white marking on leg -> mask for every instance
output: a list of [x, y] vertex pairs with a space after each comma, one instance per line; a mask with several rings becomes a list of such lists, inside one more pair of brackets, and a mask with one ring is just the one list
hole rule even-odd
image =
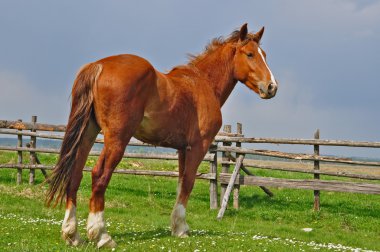
[[62, 237], [66, 242], [69, 245], [78, 246], [81, 242], [77, 228], [76, 212], [76, 208], [75, 206], [71, 206], [71, 208], [66, 209], [65, 215], [64, 219], [62, 223]]
[[102, 211], [100, 212], [92, 213], [90, 212], [88, 217], [87, 226], [87, 230], [88, 238], [91, 240], [97, 241], [97, 244], [98, 248], [105, 247], [109, 247], [113, 248], [116, 247], [116, 243], [112, 240], [111, 236], [107, 233], [104, 218], [104, 212]]
[[176, 204], [174, 208], [171, 216], [172, 228], [172, 235], [174, 236], [183, 237], [188, 237], [189, 227], [185, 221], [186, 211], [185, 207], [181, 204]]
[[180, 182], [178, 182], [177, 187], [177, 199], [179, 196], [181, 191], [182, 183]]
[[268, 65], [267, 64], [262, 52], [262, 51], [260, 47], [258, 47], [258, 51], [261, 56], [263, 61], [267, 68], [269, 72], [271, 77], [271, 81], [275, 84], [277, 85], [276, 81], [273, 74], [272, 73]]
[[97, 240], [100, 236], [100, 234], [104, 231], [105, 227], [104, 217], [104, 213], [102, 210], [101, 212], [91, 213], [90, 211], [87, 222], [87, 226], [88, 238], [91, 240]]

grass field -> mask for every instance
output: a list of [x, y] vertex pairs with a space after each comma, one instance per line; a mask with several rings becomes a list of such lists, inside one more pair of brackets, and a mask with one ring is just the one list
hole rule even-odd
[[[222, 221], [216, 221], [217, 210], [209, 210], [208, 181], [197, 180], [187, 211], [187, 220], [192, 231], [190, 237], [186, 239], [170, 237], [169, 220], [171, 209], [175, 201], [176, 179], [170, 178], [123, 175], [114, 174], [106, 195], [106, 218], [109, 224], [108, 230], [118, 244], [116, 251], [351, 251], [380, 250], [380, 196], [373, 195], [321, 192], [321, 211], [317, 213], [312, 210], [313, 199], [311, 191], [270, 188], [276, 196], [269, 198], [258, 187], [242, 187], [240, 197], [240, 210], [227, 209]], [[63, 208], [51, 209], [45, 208], [43, 203], [46, 186], [41, 185], [43, 178], [41, 172], [36, 171], [36, 186], [30, 186], [25, 183], [19, 186], [15, 186], [16, 170], [2, 169], [0, 175], [0, 251], [96, 251], [95, 245], [88, 242], [78, 248], [68, 248], [60, 238], [60, 227], [64, 212]], [[78, 213], [80, 234], [86, 239], [85, 232], [88, 200], [90, 193], [90, 173], [85, 173], [79, 194]], [[122, 163], [120, 167], [138, 169], [177, 170], [176, 162], [166, 161], [149, 161], [129, 160]], [[312, 176], [259, 170], [254, 170], [257, 175], [268, 176], [303, 178]], [[17, 156], [13, 153], [0, 152], [0, 163], [15, 162]], [[38, 155], [43, 164], [55, 163], [56, 157], [52, 155]], [[28, 172], [23, 171], [23, 179], [27, 182]], [[209, 166], [205, 163], [200, 170], [207, 171]], [[96, 160], [90, 159], [87, 165], [92, 166]], [[311, 228], [310, 232], [305, 232], [303, 228]]]

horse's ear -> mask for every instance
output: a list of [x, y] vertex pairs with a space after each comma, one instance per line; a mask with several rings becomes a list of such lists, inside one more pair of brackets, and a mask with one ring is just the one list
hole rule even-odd
[[244, 41], [246, 39], [248, 32], [247, 23], [245, 23], [245, 25], [244, 23], [240, 29], [239, 38], [240, 41]]
[[259, 43], [263, 35], [264, 31], [264, 27], [262, 27], [258, 32], [254, 34], [254, 40]]

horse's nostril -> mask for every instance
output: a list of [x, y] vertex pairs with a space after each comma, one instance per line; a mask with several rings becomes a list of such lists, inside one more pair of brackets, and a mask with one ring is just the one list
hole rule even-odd
[[268, 86], [268, 91], [272, 91], [274, 87], [274, 86], [271, 82]]

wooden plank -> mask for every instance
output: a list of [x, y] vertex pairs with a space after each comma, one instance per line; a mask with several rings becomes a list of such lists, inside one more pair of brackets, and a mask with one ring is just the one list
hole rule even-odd
[[235, 183], [235, 181], [240, 170], [241, 165], [244, 158], [244, 155], [239, 155], [236, 161], [236, 164], [227, 186], [223, 199], [223, 200], [221, 203], [221, 207], [218, 213], [217, 218], [219, 220], [221, 220], [227, 207], [228, 201], [233, 187]]
[[[137, 175], [154, 176], [175, 177], [179, 177], [178, 172], [170, 171], [159, 171], [143, 170], [121, 169], [116, 169], [115, 168], [114, 173], [121, 174]], [[53, 170], [55, 166], [43, 165], [30, 165], [24, 164], [0, 164], [0, 169], [31, 169], [35, 170], [36, 169]], [[217, 175], [214, 173], [197, 173], [196, 176], [197, 179], [211, 180], [215, 180]], [[85, 166], [84, 171], [89, 172], [93, 171], [91, 167], [86, 167]]]
[[[259, 186], [269, 197], [273, 197], [274, 195], [269, 189], [263, 186]], [[241, 164], [241, 168], [247, 175], [254, 176], [256, 176], [246, 168], [245, 169], [244, 162], [245, 162], [244, 160], [242, 166]], [[229, 163], [234, 165], [236, 161], [236, 158], [235, 157], [231, 155], [231, 152], [229, 157], [231, 161], [232, 160], [234, 162], [229, 162]]]
[[[274, 138], [248, 138], [234, 134], [226, 132], [221, 132], [216, 136], [215, 141], [220, 142], [230, 142], [253, 143], [260, 143], [283, 144], [289, 144], [318, 145], [341, 146], [359, 147], [380, 148], [380, 142], [355, 141], [339, 140], [326, 140], [304, 139], [296, 139]], [[38, 123], [35, 124], [17, 121], [4, 120], [0, 120], [0, 128], [5, 129], [29, 130], [48, 131], [64, 132], [67, 127], [64, 125], [58, 125]]]
[[242, 137], [244, 136], [240, 133], [239, 132], [235, 133], [222, 132], [218, 132], [217, 136], [226, 137]]
[[21, 130], [32, 130], [47, 131], [51, 131], [64, 132], [67, 126], [63, 125], [56, 125], [48, 124], [36, 123], [36, 124], [24, 122], [17, 121], [1, 120], [0, 121], [0, 128], [14, 129]]
[[[274, 195], [269, 189], [264, 186], [259, 186], [269, 197], [273, 197]], [[251, 173], [248, 169], [245, 168], [244, 163], [243, 165], [242, 163], [241, 168], [246, 174], [251, 176], [255, 176], [255, 175]]]
[[[36, 147], [36, 138], [35, 136], [31, 136], [30, 147], [30, 163], [33, 165], [37, 164], [36, 163], [36, 158], [35, 160], [36, 155], [34, 151], [34, 150]], [[29, 184], [32, 185], [34, 184], [35, 176], [35, 171], [34, 169], [30, 169], [29, 174]], [[32, 116], [32, 127], [31, 131], [34, 132], [36, 131], [35, 126], [35, 125], [37, 121], [37, 116]]]
[[[59, 140], [63, 140], [64, 135], [51, 134], [32, 132], [22, 132], [20, 133], [19, 131], [6, 129], [0, 129], [0, 134], [16, 135], [29, 136], [34, 136], [40, 138], [50, 139]], [[148, 144], [135, 140], [130, 142], [129, 142], [128, 146], [136, 146], [153, 147], [155, 148], [156, 146]], [[104, 143], [104, 139], [100, 138], [95, 139], [95, 143], [99, 143], [103, 144]]]
[[[320, 211], [320, 191], [318, 190], [314, 190], [314, 211]], [[320, 169], [319, 161], [315, 159], [314, 164], [314, 171], [319, 171]], [[319, 145], [314, 145], [314, 154], [315, 156], [319, 156]], [[320, 137], [320, 133], [319, 129], [315, 132], [314, 137], [315, 139], [319, 139]], [[314, 179], [320, 180], [320, 174], [316, 173], [314, 173]]]
[[326, 140], [304, 139], [296, 139], [274, 138], [257, 138], [235, 137], [229, 137], [217, 136], [215, 139], [216, 142], [230, 142], [253, 143], [258, 143], [281, 144], [292, 144], [311, 145], [315, 145], [338, 146], [357, 147], [380, 148], [380, 142], [355, 141], [341, 140]]
[[[218, 207], [218, 186], [217, 175], [214, 180], [210, 180], [210, 185], [209, 189], [210, 197], [210, 209], [217, 209]], [[213, 161], [210, 161], [210, 173], [218, 174], [217, 173], [217, 152], [209, 152], [214, 155], [214, 157]]]
[[[380, 184], [358, 183], [354, 182], [332, 181], [315, 180], [313, 179], [308, 180], [288, 179], [271, 178], [267, 177], [249, 176], [241, 176], [241, 175], [236, 178], [235, 183], [242, 185], [254, 185], [287, 188], [328, 191], [343, 192], [359, 193], [368, 194], [380, 194]], [[219, 180], [225, 183], [229, 181], [231, 177], [231, 174], [227, 174], [221, 173], [219, 176]]]
[[[254, 160], [245, 159], [243, 163], [244, 168], [245, 167], [249, 167], [262, 169], [273, 170], [292, 172], [301, 173], [313, 174], [317, 173], [317, 174], [333, 176], [340, 177], [356, 178], [360, 179], [375, 180], [380, 180], [380, 176], [363, 174], [359, 174], [342, 172], [333, 172], [327, 171], [306, 169], [294, 168], [285, 168], [277, 166], [269, 165], [263, 165], [258, 163]], [[236, 163], [232, 162], [227, 162], [231, 165], [233, 165]]]
[[259, 155], [263, 156], [267, 156], [281, 158], [291, 159], [299, 161], [317, 161], [333, 163], [340, 163], [353, 165], [374, 166], [380, 166], [380, 162], [357, 161], [347, 158], [339, 157], [335, 157], [315, 155], [300, 153], [288, 153], [276, 151], [264, 150], [257, 150], [244, 148], [240, 148], [227, 146], [218, 146], [217, 149], [218, 151], [241, 152], [241, 153]]
[[[36, 123], [36, 124], [19, 121], [4, 120], [0, 120], [0, 129], [7, 129], [28, 130], [32, 130], [34, 129], [40, 131], [61, 132], [65, 132], [66, 130], [66, 125], [58, 125], [42, 123]], [[238, 133], [220, 132], [218, 132], [217, 136], [226, 137], [242, 137], [242, 135]]]
[[[173, 177], [177, 177], [179, 176], [178, 172], [170, 171], [161, 171], [141, 170], [134, 170], [126, 169], [120, 170], [122, 169], [117, 169], [113, 172], [115, 173], [122, 174], [138, 175], [157, 176]], [[196, 178], [201, 179], [209, 180], [216, 179], [216, 174], [214, 173], [197, 173]]]
[[[31, 156], [32, 154], [35, 161], [35, 164], [39, 164], [40, 165], [41, 163], [36, 153], [34, 152], [32, 153], [31, 151]], [[40, 169], [45, 178], [49, 177], [48, 176], [45, 170], [44, 169]], [[27, 142], [26, 147], [30, 148], [30, 143], [28, 143]]]
[[[17, 181], [16, 181], [19, 186], [22, 182], [22, 169], [18, 169], [17, 174]], [[22, 164], [23, 162], [23, 156], [22, 151], [18, 151], [17, 153], [18, 159], [18, 164]], [[20, 134], [16, 137], [18, 138], [17, 147], [22, 147], [23, 143], [23, 139], [21, 134]], [[21, 132], [21, 130], [18, 131]], [[18, 120], [21, 121], [23, 120]]]
[[[235, 209], [239, 209], [239, 201], [240, 185], [234, 185], [233, 192], [233, 208]], [[237, 123], [237, 134], [240, 134], [242, 137], [242, 125], [241, 123]], [[237, 148], [241, 148], [241, 146], [242, 146], [240, 142], [236, 142], [236, 144], [235, 144]], [[240, 154], [236, 153], [236, 157], [240, 156], [238, 155]]]
[[[150, 159], [154, 159], [173, 160], [178, 160], [178, 155], [176, 154], [168, 154], [146, 153], [124, 153], [123, 157], [126, 158], [131, 158]], [[25, 147], [0, 146], [0, 150], [11, 151], [30, 151], [42, 153], [54, 153], [59, 154], [59, 149], [47, 148], [37, 148], [33, 149]], [[214, 154], [206, 154], [203, 160], [204, 161], [209, 161], [213, 160], [214, 156]], [[101, 151], [91, 151], [89, 155], [92, 156], [99, 156], [101, 153]]]
[[[277, 166], [269, 165], [265, 165], [258, 163], [254, 160], [245, 159], [243, 163], [244, 167], [249, 167], [262, 169], [273, 170], [292, 172], [300, 173], [315, 174], [326, 175], [340, 177], [356, 178], [360, 179], [375, 180], [380, 180], [380, 176], [374, 175], [363, 174], [359, 174], [343, 172], [334, 172], [330, 171], [314, 170], [309, 169], [293, 168], [285, 168]], [[227, 162], [231, 165], [234, 165], [234, 162]]]
[[[227, 186], [226, 184], [221, 184], [220, 200], [221, 204], [222, 204], [224, 196]], [[223, 164], [222, 163], [222, 168], [221, 172], [224, 173], [228, 173], [229, 171], [229, 164], [225, 164], [227, 163]], [[229, 153], [225, 152], [222, 152], [222, 161], [229, 161]], [[227, 133], [231, 133], [231, 125], [224, 125], [224, 127], [223, 131]], [[232, 144], [229, 142], [223, 142], [223, 146], [229, 146]]]

